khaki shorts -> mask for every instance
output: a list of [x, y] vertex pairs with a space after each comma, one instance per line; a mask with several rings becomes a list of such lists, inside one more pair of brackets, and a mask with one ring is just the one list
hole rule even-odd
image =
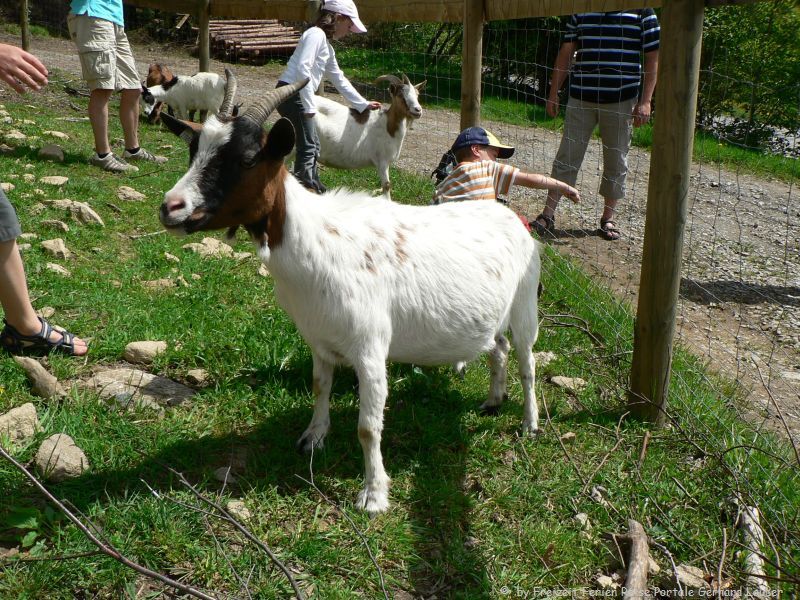
[[134, 59], [124, 28], [112, 22], [84, 15], [68, 14], [68, 26], [70, 35], [78, 50], [84, 79], [90, 90], [99, 89], [123, 90], [130, 89], [139, 89], [141, 86]]

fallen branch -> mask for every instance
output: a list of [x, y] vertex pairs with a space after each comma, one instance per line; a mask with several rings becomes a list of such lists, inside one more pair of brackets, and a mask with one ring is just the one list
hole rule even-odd
[[[93, 532], [42, 484], [38, 480], [30, 471], [11, 456], [0, 445], [0, 455], [13, 465], [53, 504], [94, 544], [101, 552], [144, 576], [158, 581], [191, 596], [205, 600], [217, 600], [216, 598], [140, 565], [132, 561], [123, 555], [110, 543], [105, 543], [98, 539]], [[96, 530], [95, 526], [91, 523], [92, 528]]]
[[647, 580], [649, 556], [647, 536], [643, 527], [638, 521], [630, 518], [628, 536], [631, 542], [628, 558], [628, 567], [623, 598], [629, 599], [644, 599], [647, 592]]
[[745, 569], [748, 574], [745, 584], [753, 596], [767, 598], [771, 592], [765, 577], [764, 566], [765, 562], [761, 556], [761, 549], [764, 539], [763, 531], [760, 524], [760, 513], [757, 507], [742, 505], [738, 505], [739, 510], [737, 524], [741, 532], [745, 548], [743, 552], [743, 558]]

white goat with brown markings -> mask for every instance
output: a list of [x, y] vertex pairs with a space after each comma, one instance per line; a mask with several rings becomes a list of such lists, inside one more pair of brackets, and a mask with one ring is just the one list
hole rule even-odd
[[405, 74], [402, 80], [393, 75], [383, 75], [376, 80], [389, 82], [391, 101], [390, 107], [375, 111], [366, 111], [359, 113], [329, 98], [318, 96], [314, 100], [318, 111], [314, 119], [320, 142], [320, 162], [329, 166], [345, 169], [353, 169], [376, 166], [381, 182], [381, 191], [388, 197], [390, 193], [389, 167], [398, 159], [411, 122], [423, 115], [419, 100], [419, 92], [424, 88], [426, 81], [413, 86]]
[[524, 401], [523, 432], [532, 433], [538, 429], [538, 410], [534, 392], [535, 366], [532, 349], [538, 335], [537, 290], [540, 274], [540, 248], [513, 212], [498, 203], [478, 201], [427, 206], [402, 205], [364, 193], [338, 190], [319, 196], [305, 189], [286, 169], [283, 161], [296, 140], [290, 121], [281, 118], [267, 134], [261, 128], [274, 108], [304, 85], [295, 84], [276, 89], [240, 117], [210, 117], [203, 126], [162, 116], [167, 127], [190, 143], [190, 168], [166, 194], [159, 213], [163, 225], [172, 232], [181, 233], [244, 226], [272, 274], [278, 303], [287, 311], [312, 349], [314, 409], [312, 420], [297, 444], [307, 450], [321, 447], [330, 427], [329, 400], [335, 363], [353, 366], [358, 377], [360, 401], [358, 435], [365, 458], [365, 481], [356, 506], [371, 513], [388, 510], [389, 478], [384, 469], [380, 445], [387, 392], [387, 360], [425, 365], [456, 364], [489, 352], [491, 386], [484, 410], [497, 409], [506, 396], [506, 368], [510, 345], [504, 334], [510, 326], [518, 358]]

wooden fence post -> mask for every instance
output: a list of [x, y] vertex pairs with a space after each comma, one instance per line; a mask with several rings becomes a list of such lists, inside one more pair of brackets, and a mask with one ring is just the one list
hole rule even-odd
[[483, 0], [464, 0], [462, 64], [461, 102], [461, 129], [480, 124], [481, 84], [482, 46], [484, 11]]
[[664, 0], [661, 18], [661, 38], [657, 87], [655, 97], [657, 113], [654, 126], [641, 276], [630, 381], [629, 407], [634, 415], [659, 425], [664, 424], [670, 378], [673, 341], [681, 272], [683, 236], [687, 209], [687, 199], [695, 122], [704, 8], [704, 0]]
[[198, 39], [199, 61], [199, 72], [206, 72], [210, 70], [210, 33], [209, 29], [210, 13], [209, 8], [210, 0], [200, 0], [198, 4]]
[[30, 50], [30, 37], [29, 14], [29, 4], [28, 0], [21, 0], [20, 7], [20, 17], [21, 39], [21, 46], [23, 50], [28, 51]]

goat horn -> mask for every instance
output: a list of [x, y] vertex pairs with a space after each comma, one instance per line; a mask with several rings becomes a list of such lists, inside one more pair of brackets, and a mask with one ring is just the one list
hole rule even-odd
[[402, 81], [394, 75], [389, 74], [380, 76], [376, 79], [376, 82], [388, 81], [391, 84], [402, 85]]
[[232, 72], [227, 68], [225, 68], [225, 73], [226, 79], [224, 99], [219, 109], [218, 114], [222, 116], [228, 116], [230, 113], [237, 87], [237, 81]]
[[260, 126], [263, 126], [269, 116], [277, 106], [306, 86], [310, 79], [304, 79], [304, 80], [278, 88], [270, 92], [260, 101], [250, 106], [242, 116], [251, 120]]
[[409, 79], [405, 73], [402, 74], [404, 84], [411, 84], [410, 80]]

